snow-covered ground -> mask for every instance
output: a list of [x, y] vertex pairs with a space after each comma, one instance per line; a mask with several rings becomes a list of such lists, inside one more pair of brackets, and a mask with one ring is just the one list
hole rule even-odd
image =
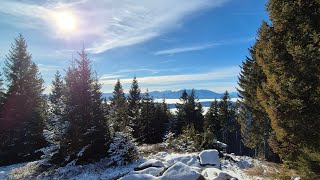
[[[25, 163], [4, 167], [0, 167], [0, 179], [25, 179], [82, 179], [88, 180], [105, 179], [117, 179], [121, 178], [125, 180], [144, 179], [171, 180], [187, 180], [206, 179], [210, 180], [215, 179], [220, 180], [233, 178], [242, 179], [270, 179], [259, 175], [248, 175], [247, 172], [256, 167], [265, 167], [265, 172], [268, 168], [263, 161], [256, 160], [249, 157], [229, 155], [225, 158], [219, 159], [214, 151], [208, 151], [204, 153], [174, 153], [160, 152], [138, 160], [131, 164], [124, 166], [111, 167], [109, 162], [104, 160], [93, 164], [78, 166], [69, 165], [69, 166], [49, 170], [39, 173], [36, 169], [42, 161], [37, 161], [29, 163]], [[31, 168], [33, 172], [29, 172]]]

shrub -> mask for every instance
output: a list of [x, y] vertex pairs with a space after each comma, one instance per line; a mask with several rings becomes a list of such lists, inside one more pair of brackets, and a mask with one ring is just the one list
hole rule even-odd
[[112, 162], [113, 165], [125, 165], [130, 163], [138, 158], [138, 152], [136, 146], [132, 141], [131, 137], [123, 133], [119, 132], [118, 132], [116, 133], [115, 133], [112, 139], [112, 142], [109, 147], [110, 158]]

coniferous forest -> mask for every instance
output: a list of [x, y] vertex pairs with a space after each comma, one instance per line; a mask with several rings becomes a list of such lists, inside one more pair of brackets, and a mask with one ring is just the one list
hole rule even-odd
[[219, 99], [215, 99], [205, 113], [194, 88], [189, 94], [185, 89], [181, 95], [175, 111], [171, 111], [165, 100], [158, 102], [150, 95], [148, 90], [142, 92], [139, 85], [139, 77], [133, 77], [130, 91], [126, 95], [119, 78], [115, 84], [112, 97], [104, 98], [99, 77], [92, 67], [93, 62], [84, 48], [70, 61], [69, 67], [55, 73], [51, 86], [51, 92], [46, 95], [42, 77], [28, 50], [27, 39], [21, 34], [14, 39], [6, 58], [0, 78], [0, 167], [23, 162], [43, 160], [43, 170], [71, 165], [84, 165], [105, 160], [115, 167], [132, 163], [140, 157], [138, 146], [158, 144], [166, 151], [183, 152], [199, 152], [206, 149], [217, 149], [222, 152], [254, 157], [281, 164], [285, 170], [294, 169], [302, 179], [320, 179], [320, 31], [320, 2], [316, 0], [305, 1], [299, 0], [288, 1], [270, 0], [266, 7], [270, 20], [262, 22], [253, 45], [248, 50], [250, 55], [244, 58], [241, 66], [241, 72], [238, 77], [238, 102], [232, 102], [228, 91]]

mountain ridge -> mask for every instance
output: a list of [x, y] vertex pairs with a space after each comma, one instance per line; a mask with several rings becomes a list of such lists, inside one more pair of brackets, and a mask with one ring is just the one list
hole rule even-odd
[[[149, 92], [150, 96], [156, 99], [163, 99], [161, 98], [170, 99], [179, 99], [183, 91], [183, 90], [174, 91], [172, 90], [166, 90], [164, 91], [153, 91]], [[202, 89], [196, 90], [195, 88], [195, 92], [198, 99], [212, 99], [216, 98], [218, 99], [222, 98], [222, 97], [224, 93], [219, 93], [209, 90]], [[238, 97], [238, 93], [236, 92], [229, 92], [230, 98], [236, 98]], [[102, 96], [108, 99], [108, 98], [112, 97], [112, 93], [103, 93]], [[191, 89], [188, 89], [186, 90], [188, 94], [191, 92]], [[128, 93], [126, 93], [126, 96], [128, 96]]]

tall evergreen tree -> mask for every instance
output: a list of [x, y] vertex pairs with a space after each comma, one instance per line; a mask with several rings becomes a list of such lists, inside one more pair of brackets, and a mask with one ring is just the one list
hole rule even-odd
[[268, 160], [277, 161], [275, 154], [271, 150], [269, 146], [268, 140], [270, 137], [270, 133], [272, 132], [270, 120], [266, 112], [261, 106], [257, 97], [257, 89], [262, 87], [262, 83], [266, 81], [266, 78], [262, 71], [261, 67], [257, 63], [255, 57], [255, 51], [253, 47], [249, 50], [251, 58], [247, 57], [245, 62], [242, 63], [242, 68], [238, 83], [241, 89], [238, 89], [240, 98], [240, 104], [238, 118], [239, 123], [240, 121], [241, 127], [242, 136], [245, 146], [246, 146], [255, 150], [255, 156], [261, 156]]
[[79, 54], [79, 59], [77, 59], [68, 70], [66, 74], [66, 106], [64, 118], [68, 122], [68, 126], [58, 154], [53, 158], [53, 162], [64, 164], [74, 160], [79, 164], [95, 161], [107, 155], [108, 144], [110, 141], [110, 136], [103, 109], [101, 87], [96, 76], [91, 69], [91, 61], [87, 56], [86, 52], [83, 49]]
[[210, 131], [214, 133], [215, 137], [220, 140], [221, 140], [222, 137], [221, 132], [220, 130], [222, 129], [221, 122], [220, 123], [221, 117], [220, 119], [219, 113], [218, 100], [215, 98], [213, 102], [211, 104], [209, 109], [205, 115], [205, 129], [206, 131]]
[[153, 125], [155, 118], [155, 104], [153, 98], [150, 97], [148, 90], [145, 93], [142, 98], [141, 106], [140, 127], [140, 133], [138, 141], [140, 142], [149, 143], [154, 143], [154, 138], [156, 131], [156, 129], [159, 127], [153, 126]]
[[273, 149], [277, 151], [282, 159], [288, 160], [292, 162], [297, 162], [297, 156], [310, 163], [299, 168], [306, 172], [316, 172], [319, 178], [319, 167], [320, 158], [311, 161], [305, 159], [312, 159], [310, 154], [317, 153], [319, 158], [320, 146], [320, 131], [316, 128], [320, 126], [320, 115], [319, 111], [320, 107], [320, 80], [319, 76], [320, 72], [320, 50], [319, 52], [320, 26], [320, 3], [318, 0], [302, 1], [298, 0], [292, 1], [284, 1], [270, 0], [267, 7], [270, 17], [270, 24], [263, 22], [259, 32], [259, 37], [256, 47], [256, 54], [257, 62], [262, 68], [267, 80], [258, 91], [258, 97], [270, 118], [272, 127], [275, 133], [275, 139]]
[[110, 99], [111, 102], [110, 107], [108, 118], [111, 124], [111, 126], [114, 132], [122, 132], [131, 133], [132, 129], [129, 129], [129, 119], [127, 109], [128, 104], [124, 93], [123, 88], [119, 79], [118, 79], [116, 83], [114, 88], [113, 95]]
[[138, 137], [139, 129], [139, 121], [140, 111], [141, 101], [141, 97], [140, 95], [141, 91], [138, 84], [136, 77], [135, 76], [132, 82], [131, 89], [129, 90], [128, 103], [128, 114], [130, 125], [130, 126], [132, 129], [132, 134], [134, 138], [136, 138]]
[[[5, 96], [5, 92], [3, 80], [2, 73], [0, 73], [0, 110], [2, 107]], [[1, 109], [0, 111], [1, 113]]]
[[67, 123], [64, 118], [63, 118], [65, 114], [66, 92], [66, 88], [61, 75], [59, 71], [57, 71], [54, 79], [52, 82], [52, 87], [50, 95], [49, 93], [50, 110], [49, 117], [47, 121], [47, 128], [54, 133], [55, 136], [50, 141], [54, 142], [56, 144], [60, 144], [60, 140], [61, 140], [65, 132]]
[[32, 56], [28, 53], [26, 41], [23, 36], [19, 35], [15, 40], [14, 45], [13, 43], [5, 62], [4, 72], [8, 83], [8, 91], [5, 96], [3, 108], [1, 110], [0, 126], [1, 130], [0, 141], [0, 165], [25, 161], [28, 161], [36, 159], [40, 157], [41, 153], [36, 153], [35, 150], [42, 148], [46, 143], [42, 133], [43, 133], [45, 114], [45, 102], [42, 93], [44, 89], [43, 86], [43, 81], [38, 71], [36, 64], [32, 62]]
[[240, 140], [241, 140], [240, 135], [240, 128], [238, 123], [236, 119], [236, 107], [232, 102], [229, 95], [228, 91], [225, 91], [224, 95], [219, 103], [219, 110], [221, 126], [222, 126], [221, 133], [221, 139], [217, 139], [222, 141], [228, 145], [227, 152], [233, 152], [237, 154], [239, 154]]
[[193, 88], [188, 96], [188, 94], [185, 89], [183, 92], [180, 98], [181, 104], [179, 103], [176, 104], [177, 112], [177, 120], [176, 131], [177, 135], [181, 133], [182, 133], [182, 129], [187, 127], [188, 126], [192, 125], [195, 129], [196, 131], [201, 132], [203, 131], [204, 119], [203, 115], [202, 114], [203, 110], [202, 105], [198, 102], [197, 101], [194, 89]]

